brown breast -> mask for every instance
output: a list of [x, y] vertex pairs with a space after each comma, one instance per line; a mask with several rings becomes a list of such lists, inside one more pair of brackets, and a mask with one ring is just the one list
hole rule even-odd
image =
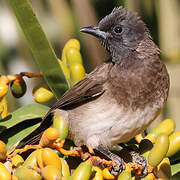
[[162, 61], [161, 61], [157, 55], [151, 56], [147, 58], [140, 58], [136, 55], [132, 55], [126, 59], [123, 59], [119, 64], [115, 64], [110, 73], [108, 81], [111, 88], [112, 93], [118, 102], [119, 104], [123, 104], [127, 108], [131, 107], [134, 111], [138, 108], [144, 108], [147, 104], [151, 106], [158, 102], [158, 100], [163, 99], [163, 105], [166, 101], [168, 96], [169, 86], [169, 76], [166, 68]]

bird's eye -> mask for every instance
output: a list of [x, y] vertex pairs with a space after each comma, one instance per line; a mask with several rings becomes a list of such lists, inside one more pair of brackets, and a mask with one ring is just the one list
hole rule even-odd
[[118, 34], [122, 32], [122, 28], [120, 26], [116, 26], [114, 29], [114, 32]]

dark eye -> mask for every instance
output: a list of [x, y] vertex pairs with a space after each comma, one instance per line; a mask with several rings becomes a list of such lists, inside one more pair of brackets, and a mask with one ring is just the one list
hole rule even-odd
[[120, 26], [116, 26], [114, 29], [114, 32], [118, 34], [122, 32], [122, 28]]

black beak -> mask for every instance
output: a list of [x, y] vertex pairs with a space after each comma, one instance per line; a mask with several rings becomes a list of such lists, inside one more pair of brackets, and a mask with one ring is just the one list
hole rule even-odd
[[100, 38], [106, 39], [106, 33], [103, 31], [99, 30], [99, 27], [95, 27], [89, 26], [90, 27], [85, 27], [81, 29], [80, 28], [80, 32], [82, 32], [87, 33]]

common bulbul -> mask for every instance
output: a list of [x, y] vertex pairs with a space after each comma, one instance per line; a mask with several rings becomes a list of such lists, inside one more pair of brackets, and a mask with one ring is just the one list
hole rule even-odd
[[[92, 26], [83, 28], [79, 31], [90, 34], [98, 38], [103, 47], [110, 53], [111, 58], [107, 61], [98, 66], [82, 80], [66, 92], [51, 108], [42, 121], [41, 125], [29, 136], [24, 139], [20, 144], [21, 145], [38, 143], [42, 133], [45, 129], [52, 125], [52, 115], [54, 114], [63, 116], [68, 125], [70, 137], [74, 142], [76, 146], [80, 146], [85, 145], [101, 151], [108, 150], [111, 146], [119, 143], [126, 142], [138, 134], [143, 132], [153, 121], [158, 115], [162, 109], [168, 97], [169, 85], [169, 76], [166, 67], [159, 57], [160, 50], [153, 41], [149, 31], [144, 23], [135, 13], [127, 11], [121, 7], [117, 7], [108, 15], [102, 19], [96, 27]], [[112, 155], [112, 160], [114, 160]]]

